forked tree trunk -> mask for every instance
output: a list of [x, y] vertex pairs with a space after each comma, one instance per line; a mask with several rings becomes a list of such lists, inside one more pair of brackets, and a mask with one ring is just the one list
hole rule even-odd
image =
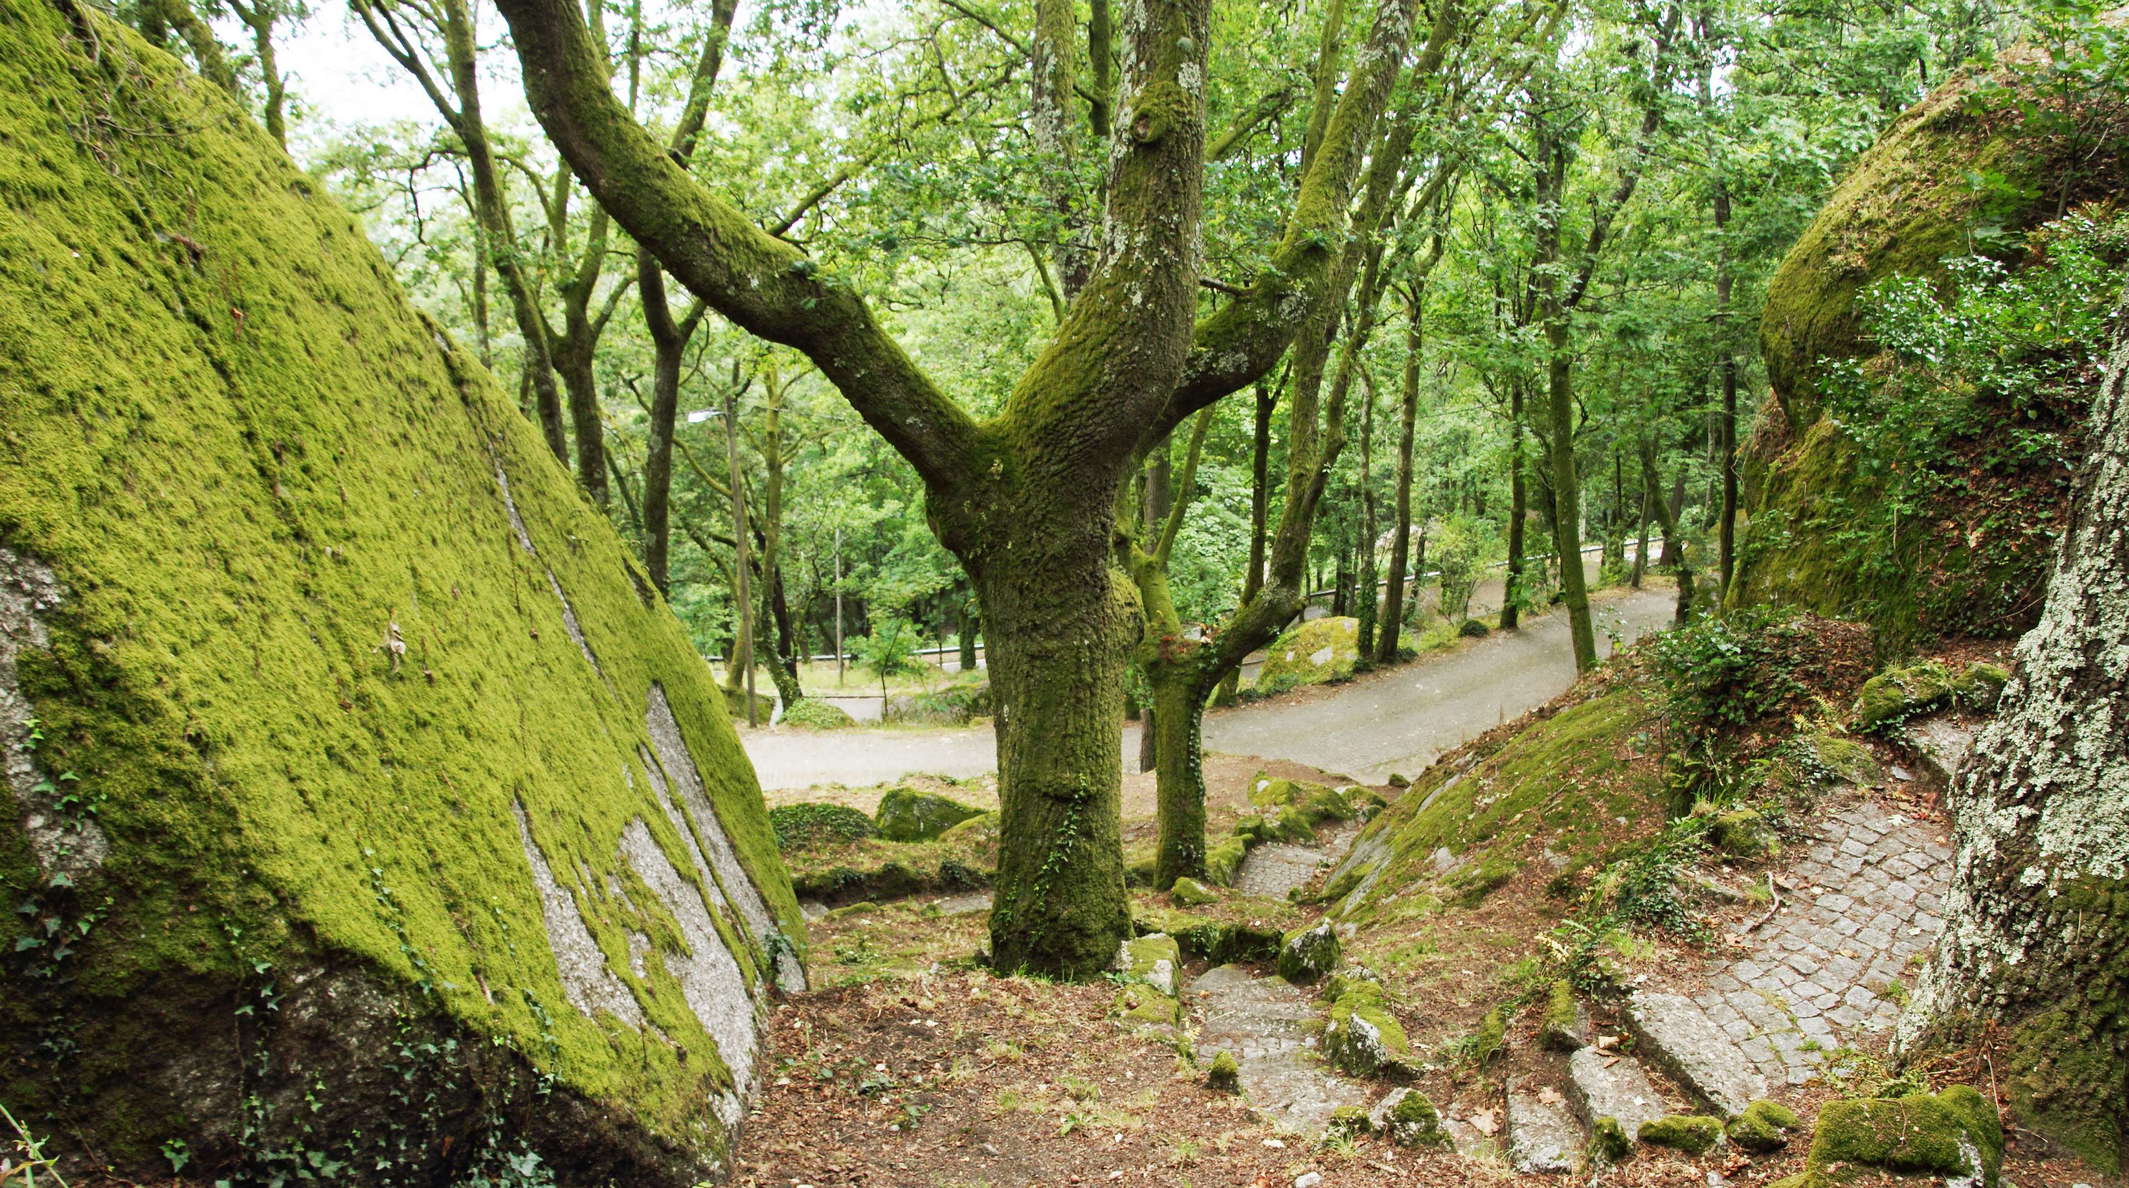
[[1909, 1056], [1978, 1039], [1999, 1040], [1994, 1070], [2021, 1125], [2060, 1141], [2111, 1174], [2129, 1165], [2129, 662], [2129, 354], [2129, 335], [2118, 343], [2091, 418], [2092, 449], [2038, 625], [2020, 641], [2014, 675], [1951, 794], [1956, 849], [1944, 931], [1900, 1032], [1900, 1049]]

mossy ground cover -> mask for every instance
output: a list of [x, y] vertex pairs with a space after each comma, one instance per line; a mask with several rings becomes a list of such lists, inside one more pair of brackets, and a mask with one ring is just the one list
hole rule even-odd
[[[7, 0], [0, 13], [0, 204], [0, 544], [55, 570], [66, 594], [46, 618], [52, 646], [22, 657], [22, 690], [42, 724], [38, 763], [77, 776], [80, 806], [111, 841], [108, 861], [48, 904], [84, 933], [60, 970], [31, 984], [19, 958], [0, 997], [0, 1098], [118, 1161], [150, 1159], [173, 1136], [231, 1159], [235, 1081], [188, 1068], [222, 1035], [271, 1051], [275, 1024], [239, 1017], [239, 1005], [325, 967], [365, 987], [418, 1038], [479, 1037], [698, 1171], [716, 1160], [725, 1136], [702, 1102], [732, 1088], [730, 1075], [672, 972], [690, 947], [664, 901], [618, 853], [625, 832], [639, 828], [688, 892], [715, 905], [743, 889], [707, 885], [693, 851], [721, 830], [769, 910], [771, 931], [720, 908], [716, 936], [752, 982], [804, 935], [752, 779], [707, 671], [613, 533], [589, 510], [532, 428], [476, 364], [410, 308], [362, 230], [222, 94], [89, 9]], [[515, 816], [517, 812], [640, 1024], [578, 1010], [561, 980]], [[682, 774], [646, 720], [657, 689], [705, 786], [714, 821], [688, 810]], [[10, 815], [0, 829], [0, 874], [13, 898], [43, 888]], [[272, 1129], [290, 1124], [280, 1070], [248, 1072]], [[150, 991], [190, 1021], [182, 1030], [128, 1004]], [[598, 1127], [557, 1107], [549, 1116], [594, 1146]], [[405, 1118], [418, 1148], [447, 1120]], [[353, 1119], [337, 1119], [321, 1143], [356, 1142]], [[327, 1087], [333, 1112], [377, 1104]]]

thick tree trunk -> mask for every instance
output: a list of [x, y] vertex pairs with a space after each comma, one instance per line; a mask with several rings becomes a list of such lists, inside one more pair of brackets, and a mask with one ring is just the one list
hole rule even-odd
[[1002, 832], [991, 931], [993, 964], [1000, 969], [1080, 976], [1107, 966], [1130, 929], [1120, 839], [1122, 680], [1128, 650], [1139, 630], [1136, 598], [1109, 559], [1109, 525], [1106, 510], [1075, 534], [1036, 534], [1000, 550], [1001, 565], [972, 565], [988, 634], [988, 664], [993, 690], [1002, 818], [1017, 825]]
[[1499, 624], [1502, 629], [1515, 630], [1519, 626], [1521, 603], [1525, 595], [1525, 542], [1528, 501], [1524, 462], [1524, 404], [1522, 383], [1519, 379], [1511, 382], [1510, 506], [1508, 515], [1504, 588]]
[[2021, 1125], [2063, 1143], [2112, 1174], [2129, 1165], [2129, 662], [2129, 463], [2129, 336], [2118, 343], [2090, 421], [2092, 448], [2038, 626], [2019, 642], [2015, 673], [1949, 797], [1957, 843], [1944, 933], [1901, 1028], [1900, 1049], [1910, 1056], [1979, 1039], [1996, 1041], [1996, 1072]]

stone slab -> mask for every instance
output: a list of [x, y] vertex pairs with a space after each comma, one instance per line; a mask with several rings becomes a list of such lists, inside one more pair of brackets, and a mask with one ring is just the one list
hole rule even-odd
[[1766, 1093], [1766, 1081], [1735, 1043], [1722, 1034], [1694, 1001], [1675, 994], [1640, 992], [1629, 998], [1624, 1017], [1651, 1062], [1675, 1078], [1688, 1091], [1726, 1117], [1732, 1117]]

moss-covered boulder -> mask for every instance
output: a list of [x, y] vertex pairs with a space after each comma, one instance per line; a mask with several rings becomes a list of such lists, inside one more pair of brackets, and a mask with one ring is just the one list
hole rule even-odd
[[1258, 693], [1271, 694], [1306, 685], [1327, 683], [1351, 678], [1358, 662], [1358, 619], [1340, 616], [1306, 621], [1283, 634], [1266, 650], [1266, 657], [1253, 686]]
[[1327, 922], [1321, 922], [1308, 928], [1296, 930], [1285, 936], [1280, 947], [1277, 968], [1281, 976], [1297, 984], [1315, 981], [1337, 967], [1341, 953], [1341, 942], [1335, 929]]
[[[2065, 468], [2040, 458], [2023, 459], [2018, 437], [2031, 422], [1985, 411], [1970, 443], [1975, 453], [2020, 461], [1967, 468], [1904, 520], [1914, 531], [1859, 530], [1856, 510], [1882, 507], [1886, 495], [1859, 466], [1854, 438], [1827, 410], [1828, 365], [1872, 361], [1880, 347], [1868, 339], [1858, 299], [1876, 282], [1899, 275], [1947, 282], [1946, 257], [1969, 255], [1985, 243], [2014, 269], [2029, 261], [2017, 236], [2088, 201], [2112, 201], [2129, 181], [2129, 98], [2113, 92], [2063, 106], [2031, 94], [2034, 52], [2022, 49], [1990, 71], [1956, 76], [1904, 113], [1852, 167], [1770, 280], [1759, 336], [1774, 396], [1742, 454], [1747, 515], [1730, 598], [1739, 605], [1787, 605], [1873, 624], [1891, 651], [1931, 635], [2017, 636], [2034, 623], [2069, 490]], [[2066, 393], [2067, 416], [2083, 416], [2083, 402]], [[2044, 117], [2027, 122], [2024, 99]]]
[[2003, 1152], [2003, 1131], [1997, 1111], [1979, 1092], [1967, 1086], [1953, 1086], [1935, 1095], [1916, 1094], [1890, 1099], [1851, 1099], [1829, 1102], [1820, 1110], [1806, 1172], [1822, 1182], [1850, 1165], [1895, 1172], [1980, 1180], [1991, 1187], [1996, 1183]]
[[1871, 677], [1859, 690], [1850, 715], [1850, 729], [1860, 732], [1880, 731], [1932, 710], [1955, 708], [1991, 711], [2008, 680], [2009, 673], [1998, 665], [1978, 661], [1956, 671], [1938, 660], [1924, 660], [1890, 667]]
[[337, 1163], [339, 1183], [440, 1184], [515, 1161], [559, 1171], [564, 1182], [686, 1185], [721, 1175], [756, 1070], [756, 1015], [770, 982], [799, 985], [803, 930], [755, 783], [709, 672], [617, 535], [588, 505], [509, 394], [408, 302], [360, 228], [225, 94], [87, 5], [0, 0], [0, 472], [0, 802], [0, 884], [16, 927], [0, 950], [0, 1099], [30, 1127], [139, 1179], [166, 1177], [165, 1142], [238, 1183], [274, 1180], [276, 1151]]
[[882, 796], [874, 816], [878, 836], [890, 841], [901, 842], [928, 841], [939, 837], [952, 827], [983, 815], [984, 811], [943, 796], [904, 786], [890, 789]]
[[1644, 1143], [1673, 1149], [1696, 1155], [1709, 1151], [1723, 1139], [1724, 1125], [1721, 1119], [1710, 1116], [1672, 1114], [1642, 1122], [1636, 1137]]
[[1572, 1052], [1585, 1046], [1587, 1030], [1586, 1015], [1567, 978], [1559, 978], [1551, 984], [1540, 1023], [1539, 1038], [1542, 1045], [1554, 1051]]
[[832, 730], [848, 728], [855, 725], [855, 719], [844, 710], [828, 702], [812, 698], [807, 698], [799, 701], [788, 709], [781, 720], [781, 724], [815, 730]]
[[1417, 1065], [1407, 1035], [1401, 1023], [1387, 1010], [1381, 985], [1373, 980], [1340, 977], [1329, 983], [1330, 1003], [1322, 1042], [1325, 1058], [1335, 1067], [1350, 1074], [1364, 1076], [1380, 1074], [1410, 1075]]
[[1184, 875], [1176, 879], [1169, 889], [1170, 901], [1178, 907], [1191, 907], [1202, 906], [1216, 902], [1219, 897], [1218, 893], [1197, 880]]
[[993, 702], [989, 682], [981, 681], [972, 683], [953, 683], [940, 689], [889, 697], [883, 705], [883, 721], [903, 725], [960, 726], [993, 713]]
[[769, 819], [779, 850], [789, 851], [862, 840], [874, 836], [874, 821], [858, 810], [844, 805], [813, 802], [801, 802], [777, 807], [769, 810]]
[[1370, 1110], [1368, 1116], [1372, 1130], [1403, 1146], [1426, 1147], [1446, 1147], [1452, 1139], [1435, 1104], [1423, 1093], [1413, 1088], [1399, 1088], [1388, 1094]]
[[1708, 835], [1718, 850], [1727, 855], [1739, 858], [1758, 858], [1772, 853], [1779, 845], [1772, 827], [1761, 813], [1753, 809], [1739, 808], [1717, 814], [1709, 823]]
[[1756, 1153], [1769, 1153], [1785, 1147], [1791, 1134], [1802, 1122], [1792, 1110], [1778, 1102], [1763, 1099], [1754, 1102], [1727, 1124], [1726, 1133], [1731, 1143], [1744, 1150]]
[[1221, 1093], [1239, 1093], [1241, 1089], [1239, 1059], [1231, 1052], [1223, 1050], [1215, 1054], [1207, 1070], [1206, 1083], [1208, 1088]]

